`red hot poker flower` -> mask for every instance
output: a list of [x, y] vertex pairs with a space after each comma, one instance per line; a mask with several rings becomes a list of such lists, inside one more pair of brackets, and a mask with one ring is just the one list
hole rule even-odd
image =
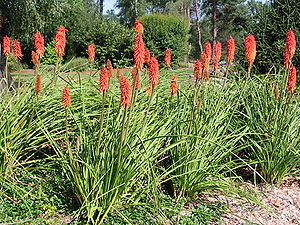
[[251, 66], [252, 68], [252, 65], [256, 57], [256, 41], [254, 35], [249, 35], [247, 38], [246, 36], [245, 43], [246, 57], [250, 68]]
[[64, 26], [60, 26], [58, 29], [57, 33], [55, 37], [55, 42], [56, 40], [55, 46], [56, 52], [58, 57], [61, 57], [65, 55], [66, 39], [66, 34], [67, 28], [66, 30]]
[[9, 37], [3, 37], [3, 54], [7, 55], [10, 54], [11, 51], [10, 44], [11, 46], [10, 39]]
[[108, 91], [109, 86], [109, 82], [108, 71], [106, 67], [104, 66], [103, 66], [100, 73], [100, 91], [104, 93], [103, 94]]
[[165, 64], [167, 67], [171, 67], [171, 51], [168, 47], [165, 52]]
[[214, 70], [217, 70], [218, 69], [218, 65], [222, 55], [222, 46], [221, 42], [217, 42], [214, 46], [214, 58], [213, 62], [214, 66]]
[[89, 46], [88, 44], [88, 52], [89, 60], [92, 62], [96, 61], [95, 60], [95, 45], [94, 44], [90, 44]]
[[228, 62], [231, 63], [235, 60], [234, 59], [236, 48], [235, 43], [235, 39], [231, 37], [227, 42], [227, 54]]
[[292, 92], [294, 92], [296, 90], [297, 76], [297, 70], [295, 66], [292, 66], [290, 70], [288, 82], [288, 90]]
[[130, 106], [131, 102], [132, 92], [132, 88], [131, 88], [129, 80], [126, 77], [122, 76], [120, 80], [121, 97], [121, 105], [125, 107], [126, 108]]
[[149, 75], [149, 81], [151, 85], [152, 86], [157, 86], [159, 83], [159, 65], [158, 61], [156, 57], [152, 56], [150, 60], [149, 71], [150, 72]]
[[211, 60], [212, 54], [212, 46], [210, 42], [206, 42], [205, 47], [204, 53], [205, 51], [206, 54], [206, 58], [207, 56], [208, 64]]
[[210, 59], [205, 52], [204, 52], [201, 57], [202, 62], [203, 66], [204, 80], [208, 81], [210, 80], [209, 73], [209, 65]]
[[194, 75], [197, 79], [201, 79], [202, 77], [203, 64], [202, 64], [201, 60], [196, 60], [194, 64]]
[[34, 36], [34, 40], [36, 52], [40, 59], [41, 58], [42, 58], [44, 54], [45, 50], [45, 44], [43, 35], [39, 32], [36, 32]]
[[35, 88], [36, 93], [39, 94], [42, 92], [42, 76], [38, 74], [36, 77]]
[[178, 90], [178, 77], [179, 76], [175, 75], [171, 77], [173, 78], [172, 79], [170, 88], [171, 92], [171, 96], [173, 96], [177, 94]]
[[120, 79], [122, 76], [122, 74], [121, 69], [117, 68], [117, 77], [120, 81]]
[[150, 50], [149, 50], [145, 48], [144, 57], [144, 62], [149, 65], [151, 56], [151, 54]]
[[111, 62], [108, 58], [106, 65], [106, 66], [108, 70], [108, 74], [109, 78], [113, 77], [113, 67]]
[[135, 85], [133, 85], [134, 88], [139, 89], [141, 88], [141, 77], [139, 72], [136, 67], [133, 67], [131, 72], [133, 81], [135, 81]]
[[138, 70], [140, 71], [142, 70], [145, 59], [145, 50], [144, 41], [142, 35], [143, 34], [138, 34], [135, 39], [134, 52], [134, 62]]
[[294, 30], [289, 30], [287, 34], [285, 50], [285, 56], [284, 54], [285, 63], [284, 63], [286, 68], [287, 68], [291, 65], [293, 56], [294, 56], [296, 49], [296, 37], [294, 32], [292, 31]]
[[32, 51], [32, 61], [35, 66], [38, 66], [40, 63], [39, 56], [36, 52]]
[[20, 60], [23, 56], [21, 47], [21, 43], [19, 41], [15, 40], [14, 40], [13, 44], [14, 50], [14, 57]]
[[63, 107], [67, 107], [71, 105], [71, 97], [69, 88], [66, 86], [66, 88], [65, 86], [63, 90], [62, 103]]
[[143, 34], [144, 30], [143, 24], [142, 24], [140, 20], [135, 20], [134, 26], [135, 28], [136, 33], [139, 34]]

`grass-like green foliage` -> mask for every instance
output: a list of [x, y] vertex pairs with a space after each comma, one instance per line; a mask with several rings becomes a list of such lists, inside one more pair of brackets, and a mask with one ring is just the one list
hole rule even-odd
[[152, 15], [147, 15], [140, 18], [145, 28], [144, 35], [145, 45], [154, 55], [158, 57], [160, 62], [163, 64], [164, 62], [164, 56], [166, 48], [171, 49], [172, 53], [172, 62], [178, 63], [184, 59], [187, 54], [188, 48], [189, 28], [187, 20], [178, 15], [174, 15], [154, 14], [150, 14]]
[[[82, 222], [96, 224], [111, 221], [117, 214], [122, 221], [135, 223], [136, 219], [123, 210], [128, 207], [132, 210], [155, 206], [154, 214], [160, 216], [154, 218], [153, 223], [174, 222], [174, 214], [178, 215], [183, 206], [177, 209], [175, 203], [195, 196], [206, 191], [234, 196], [240, 196], [256, 200], [235, 187], [236, 172], [241, 167], [251, 167], [255, 175], [270, 183], [279, 182], [299, 165], [299, 108], [297, 95], [286, 92], [286, 75], [284, 71], [261, 78], [254, 76], [249, 79], [231, 79], [226, 83], [215, 81], [206, 82], [189, 80], [188, 76], [193, 70], [161, 71], [160, 83], [152, 96], [147, 96], [144, 91], [148, 85], [148, 72], [142, 72], [142, 89], [135, 92], [136, 100], [132, 106], [125, 110], [120, 104], [120, 94], [118, 78], [114, 77], [110, 80], [110, 89], [104, 98], [98, 90], [98, 75], [86, 73], [68, 74], [59, 71], [68, 71], [67, 65], [63, 65], [56, 73], [57, 85], [53, 83], [53, 71], [40, 71], [43, 76], [44, 91], [37, 97], [33, 90], [34, 79], [27, 76], [27, 87], [23, 86], [15, 95], [1, 97], [0, 106], [2, 111], [0, 123], [0, 177], [4, 185], [0, 188], [1, 200], [7, 206], [9, 201], [21, 198], [25, 205], [35, 204], [25, 199], [34, 199], [39, 193], [27, 187], [18, 186], [19, 182], [12, 178], [22, 170], [22, 175], [35, 174], [40, 170], [45, 170], [63, 171], [59, 176], [66, 180], [66, 189], [71, 189], [80, 205], [73, 217]], [[214, 215], [211, 210], [199, 206], [200, 210], [195, 210], [195, 223], [211, 220]], [[66, 85], [71, 89], [72, 105], [66, 109], [61, 106], [61, 88]], [[177, 96], [170, 97], [170, 77], [176, 72], [179, 76], [179, 91]], [[167, 207], [168, 201], [163, 193], [168, 184], [174, 196]], [[276, 98], [273, 91], [277, 85], [280, 90], [280, 97]], [[61, 207], [49, 203], [44, 199], [49, 207]], [[36, 166], [45, 161], [46, 166]], [[8, 221], [10, 217], [1, 217]], [[196, 216], [197, 212], [204, 216]]]

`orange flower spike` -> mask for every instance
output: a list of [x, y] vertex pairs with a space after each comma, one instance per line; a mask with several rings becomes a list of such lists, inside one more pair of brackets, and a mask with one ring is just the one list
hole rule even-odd
[[292, 59], [295, 53], [296, 49], [296, 37], [294, 32], [292, 31], [294, 30], [289, 30], [287, 33], [286, 41], [285, 52], [284, 57], [285, 63], [284, 63], [286, 68], [288, 68], [292, 63]]
[[65, 88], [64, 86], [62, 98], [62, 103], [63, 107], [66, 107], [71, 106], [71, 97], [69, 88], [66, 86]]
[[201, 79], [202, 77], [203, 65], [201, 61], [202, 60], [196, 60], [194, 64], [194, 75], [197, 79]]
[[35, 66], [38, 66], [40, 63], [39, 56], [36, 52], [32, 51], [32, 61]]
[[165, 64], [167, 67], [171, 67], [171, 51], [168, 47], [165, 52], [165, 59], [164, 57], [165, 61]]
[[15, 40], [14, 40], [13, 44], [14, 50], [14, 56], [15, 58], [20, 60], [24, 55], [22, 54], [21, 43], [19, 41]]
[[144, 62], [149, 65], [150, 62], [151, 54], [150, 50], [149, 50], [145, 48], [144, 58]]
[[119, 80], [122, 76], [121, 69], [117, 68], [117, 77]]
[[214, 47], [214, 61], [213, 59], [214, 70], [217, 70], [218, 69], [218, 65], [222, 55], [222, 44], [221, 42], [217, 42]]
[[209, 65], [210, 59], [205, 52], [204, 52], [201, 57], [202, 62], [203, 66], [204, 79], [205, 81], [209, 81], [210, 80], [209, 73]]
[[11, 50], [11, 46], [9, 45], [11, 45], [10, 38], [8, 37], [3, 37], [3, 54], [7, 55], [10, 54]]
[[89, 60], [92, 62], [96, 61], [95, 60], [95, 53], [96, 49], [95, 51], [95, 45], [94, 44], [90, 44], [89, 46], [88, 44], [88, 52]]
[[245, 42], [246, 58], [248, 62], [249, 66], [249, 67], [253, 67], [252, 66], [256, 57], [256, 41], [254, 35], [248, 35], [250, 36], [246, 37]]
[[171, 96], [173, 96], [177, 94], [178, 90], [178, 77], [179, 76], [176, 75], [172, 76], [172, 77], [170, 89], [171, 91]]
[[131, 102], [132, 93], [132, 89], [130, 85], [130, 81], [126, 77], [122, 76], [120, 80], [121, 97], [121, 105], [127, 108], [130, 106]]
[[156, 57], [152, 56], [150, 60], [149, 71], [150, 72], [149, 75], [149, 81], [152, 87], [155, 86], [157, 86], [159, 83], [159, 65], [158, 61]]
[[39, 32], [36, 32], [34, 36], [34, 40], [36, 52], [38, 54], [39, 58], [42, 58], [44, 56], [45, 48], [45, 43], [43, 35]]
[[104, 66], [103, 66], [100, 72], [100, 91], [104, 93], [103, 94], [108, 91], [109, 86], [109, 82], [108, 71], [106, 67]]
[[134, 26], [135, 28], [136, 33], [139, 34], [143, 34], [144, 30], [143, 24], [142, 24], [140, 20], [135, 20]]
[[206, 42], [205, 47], [205, 51], [204, 51], [206, 54], [206, 58], [207, 56], [208, 64], [211, 60], [212, 56], [212, 46], [210, 42]]
[[39, 94], [42, 92], [42, 76], [38, 74], [36, 77], [35, 88], [36, 93]]
[[66, 39], [66, 34], [67, 28], [66, 30], [64, 26], [60, 26], [58, 29], [57, 33], [55, 37], [55, 49], [58, 57], [61, 57], [65, 55]]
[[228, 62], [231, 63], [234, 61], [235, 54], [236, 48], [235, 43], [235, 39], [231, 37], [227, 42], [227, 54]]
[[143, 34], [138, 34], [135, 39], [134, 52], [134, 62], [138, 70], [141, 71], [143, 67], [143, 65], [145, 61], [145, 50], [144, 41], [142, 35]]
[[297, 76], [297, 70], [295, 66], [292, 66], [290, 70], [288, 82], [288, 90], [292, 92], [294, 92], [296, 90]]
[[133, 81], [135, 80], [135, 85], [133, 85], [134, 88], [139, 89], [141, 88], [141, 77], [139, 72], [136, 67], [133, 67], [131, 72]]
[[106, 65], [106, 66], [108, 70], [108, 74], [109, 78], [113, 77], [113, 72], [114, 74], [113, 69], [113, 67], [111, 62], [108, 58]]

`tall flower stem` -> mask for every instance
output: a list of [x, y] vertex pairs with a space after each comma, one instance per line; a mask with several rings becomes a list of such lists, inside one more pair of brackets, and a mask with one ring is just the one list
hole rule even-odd
[[106, 92], [103, 92], [102, 97], [101, 116], [100, 114], [99, 124], [98, 145], [96, 155], [99, 155], [99, 151], [101, 146], [101, 142], [103, 130], [104, 120], [104, 110], [106, 99]]

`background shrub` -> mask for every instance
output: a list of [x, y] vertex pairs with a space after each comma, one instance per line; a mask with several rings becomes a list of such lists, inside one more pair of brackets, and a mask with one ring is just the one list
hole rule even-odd
[[164, 56], [166, 48], [170, 48], [172, 52], [172, 62], [177, 63], [182, 60], [187, 56], [188, 50], [189, 27], [186, 19], [178, 15], [173, 15], [154, 14], [150, 15], [147, 15], [140, 18], [145, 28], [144, 35], [145, 42], [148, 49], [156, 56], [158, 56], [159, 62], [164, 62]]

